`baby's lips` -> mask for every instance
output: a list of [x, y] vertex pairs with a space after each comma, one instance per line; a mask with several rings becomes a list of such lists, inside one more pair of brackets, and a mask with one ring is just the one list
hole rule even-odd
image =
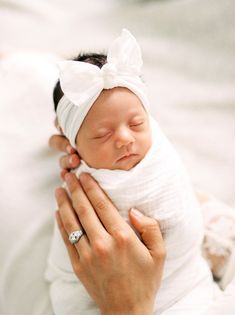
[[131, 153], [127, 153], [127, 154], [121, 156], [117, 161], [123, 160], [122, 159], [130, 156], [134, 156], [138, 154]]

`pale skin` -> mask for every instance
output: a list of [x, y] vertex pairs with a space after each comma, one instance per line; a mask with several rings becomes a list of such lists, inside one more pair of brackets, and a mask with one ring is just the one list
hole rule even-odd
[[147, 113], [139, 99], [133, 92], [126, 88], [121, 87], [117, 87], [109, 90], [103, 90], [92, 106], [84, 120], [78, 132], [76, 139], [76, 148], [81, 158], [91, 167], [99, 169], [115, 169], [128, 170], [132, 168], [142, 160], [151, 146], [151, 130]]
[[[145, 110], [137, 96], [129, 90], [125, 88], [116, 88], [109, 90], [104, 90], [95, 102], [88, 113], [76, 137], [76, 151], [65, 139], [62, 134], [52, 136], [49, 141], [49, 145], [54, 148], [62, 151], [68, 153], [60, 158], [60, 165], [62, 169], [61, 176], [63, 180], [67, 170], [75, 168], [79, 165], [80, 159], [76, 153], [79, 152], [80, 157], [90, 166], [96, 168], [116, 169], [129, 170], [141, 161], [151, 146], [151, 134], [148, 116]], [[56, 118], [55, 123], [58, 130], [61, 132]]]

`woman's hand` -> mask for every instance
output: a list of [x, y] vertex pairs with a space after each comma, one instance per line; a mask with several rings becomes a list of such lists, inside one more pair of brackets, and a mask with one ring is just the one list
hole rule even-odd
[[69, 141], [63, 134], [61, 129], [59, 128], [57, 119], [56, 118], [54, 124], [60, 134], [56, 134], [51, 136], [49, 140], [49, 145], [51, 148], [56, 150], [62, 152], [66, 153], [66, 155], [63, 155], [60, 159], [59, 163], [61, 168], [61, 172], [60, 175], [63, 180], [65, 176], [70, 170], [78, 167], [80, 163], [80, 159], [78, 154], [74, 148], [70, 145]]
[[[148, 315], [153, 314], [153, 307], [155, 296], [160, 286], [165, 256], [165, 249], [162, 237], [157, 221], [144, 216], [136, 210], [131, 209], [129, 217], [131, 223], [140, 235], [142, 242], [137, 236], [133, 230], [120, 215], [117, 210], [92, 177], [87, 174], [80, 174], [80, 181], [77, 180], [74, 174], [69, 173], [65, 177], [71, 196], [71, 201], [64, 189], [58, 188], [56, 192], [56, 197], [58, 205], [57, 219], [58, 225], [69, 254], [75, 273], [97, 304], [102, 315], [124, 314], [133, 314]], [[84, 228], [85, 233], [75, 245], [71, 244], [68, 239], [70, 232]]]

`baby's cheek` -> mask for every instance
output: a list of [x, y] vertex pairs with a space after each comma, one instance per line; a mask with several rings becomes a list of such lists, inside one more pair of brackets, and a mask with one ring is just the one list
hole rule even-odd
[[89, 156], [88, 158], [90, 166], [96, 168], [109, 168], [111, 164], [111, 159], [110, 150], [107, 148], [102, 148], [101, 146], [99, 147], [93, 148], [93, 150], [91, 151], [89, 151]]
[[105, 149], [101, 149], [98, 154], [99, 156], [99, 160], [100, 160], [102, 164], [107, 163], [108, 163], [112, 162], [113, 156], [112, 152], [110, 148], [103, 148]]

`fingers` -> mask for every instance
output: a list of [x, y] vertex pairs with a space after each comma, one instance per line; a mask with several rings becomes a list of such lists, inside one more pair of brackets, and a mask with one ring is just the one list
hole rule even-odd
[[61, 218], [66, 231], [68, 232], [68, 234], [77, 229], [81, 228], [77, 218], [76, 215], [73, 210], [68, 196], [66, 192], [63, 188], [58, 188], [55, 193], [56, 198], [58, 207], [59, 208], [60, 216]]
[[60, 173], [60, 176], [62, 180], [65, 180], [65, 176], [69, 171], [65, 169], [62, 169]]
[[152, 256], [157, 262], [160, 258], [163, 262], [166, 256], [166, 252], [163, 239], [161, 232], [160, 227], [158, 223], [155, 219], [145, 216], [137, 210], [135, 209], [131, 209], [130, 214], [130, 221], [141, 237], [143, 242], [148, 249]]
[[80, 162], [80, 160], [77, 154], [73, 154], [71, 155], [66, 155], [61, 157], [60, 160], [60, 167], [63, 169], [73, 169], [79, 166]]
[[59, 162], [62, 170], [60, 174], [62, 180], [66, 179], [65, 178], [66, 173], [70, 170], [78, 167], [80, 163], [80, 159], [75, 149], [70, 145], [68, 140], [67, 139], [67, 138], [62, 135], [54, 135], [50, 137], [49, 142], [49, 146], [58, 151], [65, 152], [68, 154], [61, 157]]
[[90, 242], [93, 242], [96, 238], [100, 239], [106, 237], [107, 233], [102, 225], [93, 208], [82, 188], [78, 180], [74, 174], [70, 173], [65, 175], [65, 179], [71, 194], [72, 203], [74, 208], [85, 231]]
[[49, 140], [49, 145], [51, 148], [61, 152], [65, 152], [69, 154], [72, 154], [76, 152], [76, 150], [70, 145], [68, 140], [65, 136], [61, 135], [52, 135]]
[[116, 231], [124, 229], [127, 225], [116, 209], [113, 204], [97, 183], [89, 174], [84, 173], [80, 175], [80, 182], [90, 202], [94, 208], [100, 220], [103, 224], [106, 230], [112, 235]]
[[[55, 193], [56, 198], [59, 210], [59, 216], [60, 218], [59, 223], [63, 223], [62, 224], [64, 231], [62, 231], [62, 236], [66, 245], [70, 244], [68, 238], [70, 234], [71, 233], [77, 230], [83, 229], [72, 207], [71, 203], [67, 194], [63, 188], [58, 188]], [[80, 252], [80, 250], [84, 250], [84, 248], [88, 243], [86, 235], [83, 235], [79, 241], [75, 244], [75, 246]]]
[[79, 256], [77, 251], [75, 247], [69, 242], [68, 235], [64, 227], [62, 220], [60, 216], [59, 211], [57, 211], [56, 214], [56, 218], [57, 224], [64, 242], [71, 260], [72, 264], [73, 265], [78, 262], [78, 260]]

